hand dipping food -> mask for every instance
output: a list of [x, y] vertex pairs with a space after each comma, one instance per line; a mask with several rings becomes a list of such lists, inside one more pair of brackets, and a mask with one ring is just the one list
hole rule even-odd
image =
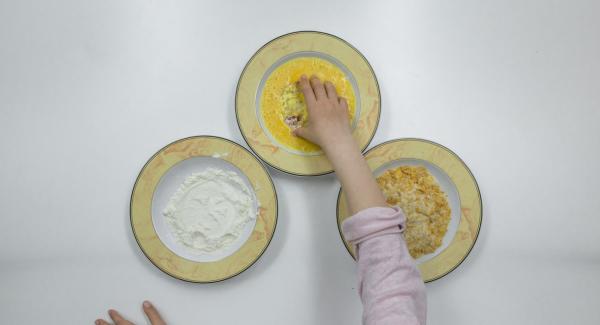
[[308, 116], [303, 94], [297, 86], [297, 82], [302, 75], [310, 76], [315, 75], [322, 80], [331, 82], [335, 87], [339, 96], [347, 99], [350, 121], [354, 120], [355, 112], [355, 94], [351, 83], [346, 77], [343, 71], [334, 64], [324, 59], [316, 57], [299, 57], [290, 60], [280, 65], [270, 74], [264, 86], [261, 98], [261, 115], [266, 127], [274, 139], [281, 145], [293, 150], [309, 153], [320, 151], [320, 147], [308, 141], [293, 135], [292, 131], [296, 128], [304, 126]]

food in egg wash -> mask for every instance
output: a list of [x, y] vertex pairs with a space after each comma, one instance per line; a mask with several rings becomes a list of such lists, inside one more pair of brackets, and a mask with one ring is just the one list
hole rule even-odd
[[336, 88], [338, 95], [345, 98], [348, 104], [350, 122], [354, 119], [356, 107], [354, 89], [343, 71], [330, 61], [317, 57], [300, 57], [290, 60], [280, 65], [270, 74], [265, 83], [261, 97], [261, 116], [266, 127], [274, 139], [280, 144], [290, 149], [305, 152], [317, 152], [321, 149], [316, 145], [292, 134], [293, 130], [306, 124], [308, 116], [304, 96], [296, 84], [302, 75], [310, 76], [315, 75], [322, 80], [331, 82]]

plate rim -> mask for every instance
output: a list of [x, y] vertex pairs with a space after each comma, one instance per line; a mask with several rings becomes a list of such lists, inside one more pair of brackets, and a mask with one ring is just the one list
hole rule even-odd
[[276, 40], [295, 34], [309, 33], [319, 34], [335, 38], [343, 42], [358, 54], [366, 64], [371, 72], [376, 86], [377, 93], [379, 100], [379, 110], [378, 112], [374, 130], [369, 139], [360, 151], [366, 154], [365, 150], [369, 147], [377, 132], [381, 116], [382, 99], [380, 86], [375, 72], [372, 66], [365, 56], [359, 50], [346, 40], [336, 35], [321, 31], [315, 30], [299, 30], [280, 35], [268, 41], [258, 48], [248, 60], [241, 72], [236, 87], [234, 106], [234, 110], [236, 118], [237, 125], [241, 135], [248, 146], [253, 153], [268, 166], [289, 175], [301, 177], [321, 176], [330, 174], [334, 172], [333, 168], [329, 171], [317, 173], [309, 173], [305, 174], [301, 173], [296, 173], [279, 167], [272, 164], [262, 157], [250, 144], [241, 127], [238, 112], [238, 94], [243, 75], [252, 61], [263, 49]]
[[[253, 153], [243, 146], [232, 140], [220, 136], [208, 135], [194, 135], [175, 140], [162, 147], [153, 154], [144, 164], [137, 176], [131, 191], [129, 209], [129, 221], [133, 236], [139, 249], [150, 262], [158, 269], [162, 272], [173, 278], [190, 283], [204, 284], [221, 282], [235, 277], [241, 274], [253, 266], [263, 255], [269, 247], [275, 235], [279, 216], [279, 207], [278, 196], [275, 185], [271, 176], [261, 159], [257, 158]], [[198, 281], [182, 278], [170, 273], [154, 262], [142, 247], [135, 230], [133, 223], [133, 197], [137, 186], [142, 174], [151, 161], [160, 153], [171, 145], [195, 138], [209, 138], [223, 140], [239, 147], [251, 155], [251, 157], [258, 162], [262, 169], [266, 174], [274, 194], [275, 204], [275, 211], [272, 235], [268, 240], [267, 243], [261, 253], [248, 265], [238, 272], [224, 278], [210, 281]], [[199, 263], [197, 262], [191, 261], [194, 263]]]
[[[484, 208], [480, 189], [479, 185], [473, 173], [466, 163], [456, 153], [445, 146], [431, 140], [420, 138], [406, 137], [404, 138], [397, 138], [388, 140], [376, 145], [365, 152], [364, 157], [373, 150], [387, 144], [402, 141], [416, 141], [425, 143], [442, 148], [457, 158], [460, 163], [461, 163], [473, 180], [479, 201], [480, 207], [480, 220], [475, 237], [472, 244], [464, 256], [454, 265], [441, 275], [423, 281], [426, 283], [432, 282], [444, 277], [459, 267], [466, 259], [470, 254], [477, 242], [483, 222], [483, 212]], [[356, 259], [346, 244], [344, 238], [339, 220], [339, 208], [342, 191], [341, 185], [337, 195], [336, 206], [336, 212], [335, 214], [338, 231], [342, 244], [352, 259], [356, 261]]]

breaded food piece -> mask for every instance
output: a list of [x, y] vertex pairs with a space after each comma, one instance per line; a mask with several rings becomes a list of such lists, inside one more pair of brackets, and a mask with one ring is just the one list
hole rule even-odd
[[397, 206], [402, 209], [406, 217], [406, 228], [404, 232], [404, 237], [411, 255], [415, 259], [421, 256], [432, 253], [442, 244], [442, 240], [448, 229], [451, 213], [446, 194], [440, 188], [438, 183], [424, 166], [401, 166], [397, 168], [386, 170], [381, 176], [377, 177], [377, 183], [384, 194], [387, 202], [391, 206]]

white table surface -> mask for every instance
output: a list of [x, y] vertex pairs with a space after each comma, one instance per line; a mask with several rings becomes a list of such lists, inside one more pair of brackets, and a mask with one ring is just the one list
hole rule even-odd
[[375, 68], [382, 90], [382, 119], [372, 145], [397, 137], [422, 137], [448, 146], [466, 161], [479, 182], [484, 202], [484, 220], [478, 242], [466, 261], [452, 274], [427, 285], [429, 324], [600, 324], [600, 190], [600, 2], [592, 1], [268, 1], [260, 4], [248, 1], [160, 1], [0, 0], [0, 324], [90, 324], [112, 306], [138, 323], [145, 323], [140, 306], [144, 298], [155, 302], [171, 324], [360, 324], [361, 305], [356, 292], [354, 262], [343, 247], [335, 224], [335, 201], [339, 186], [334, 177], [297, 178], [270, 169], [278, 191], [280, 212], [275, 237], [263, 257], [249, 270], [226, 282], [207, 285], [185, 283], [163, 274], [144, 257], [132, 236], [129, 220], [129, 195], [138, 172], [150, 156], [167, 143], [189, 135], [208, 134], [226, 137], [244, 145], [234, 118], [234, 90], [243, 65], [262, 44], [279, 35], [298, 30], [321, 30], [341, 36], [361, 50]]

